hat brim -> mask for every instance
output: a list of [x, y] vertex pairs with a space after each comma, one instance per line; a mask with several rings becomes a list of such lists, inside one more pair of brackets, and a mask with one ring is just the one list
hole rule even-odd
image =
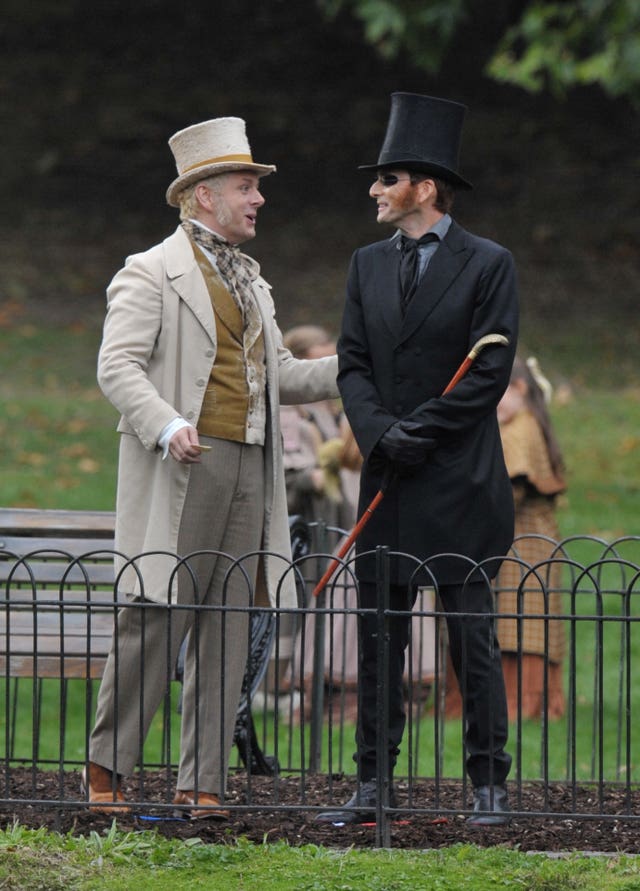
[[429, 174], [436, 178], [442, 179], [457, 188], [464, 190], [472, 190], [473, 186], [458, 174], [445, 166], [430, 162], [420, 161], [414, 159], [401, 158], [388, 162], [357, 166], [359, 171], [371, 171], [395, 169], [402, 169], [411, 172], [424, 173]]
[[228, 172], [248, 171], [257, 174], [260, 178], [276, 171], [276, 166], [253, 163], [235, 162], [219, 162], [197, 168], [179, 176], [171, 183], [166, 192], [166, 199], [169, 206], [179, 207], [178, 194], [186, 188], [196, 182], [211, 176]]

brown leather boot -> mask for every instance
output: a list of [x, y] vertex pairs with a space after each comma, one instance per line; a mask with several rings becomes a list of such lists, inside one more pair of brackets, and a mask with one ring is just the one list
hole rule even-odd
[[112, 771], [94, 762], [89, 761], [88, 768], [83, 769], [81, 777], [81, 785], [82, 791], [88, 798], [90, 809], [98, 813], [111, 814], [122, 814], [129, 813], [131, 808], [124, 803], [124, 797], [120, 788], [120, 783], [118, 778], [114, 797]]

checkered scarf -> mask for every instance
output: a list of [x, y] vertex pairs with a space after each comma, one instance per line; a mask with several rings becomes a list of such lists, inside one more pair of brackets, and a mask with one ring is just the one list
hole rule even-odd
[[232, 245], [225, 239], [214, 232], [195, 224], [190, 220], [183, 220], [181, 224], [188, 237], [197, 244], [204, 248], [214, 255], [217, 267], [222, 279], [239, 306], [245, 318], [250, 316], [249, 307], [254, 308], [252, 284], [259, 274], [258, 264], [251, 258], [241, 252], [238, 246]]

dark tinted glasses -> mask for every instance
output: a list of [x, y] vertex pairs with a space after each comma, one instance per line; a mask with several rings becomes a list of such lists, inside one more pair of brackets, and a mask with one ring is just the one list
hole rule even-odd
[[411, 177], [398, 177], [397, 175], [388, 173], [381, 174], [377, 175], [377, 181], [384, 187], [391, 187], [399, 182], [406, 181], [410, 181]]

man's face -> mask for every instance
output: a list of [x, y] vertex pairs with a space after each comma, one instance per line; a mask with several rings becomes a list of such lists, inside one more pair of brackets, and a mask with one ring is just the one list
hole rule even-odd
[[420, 211], [420, 205], [417, 193], [417, 186], [411, 183], [409, 171], [397, 169], [385, 169], [377, 171], [377, 177], [369, 191], [370, 196], [377, 202], [377, 222], [390, 224], [402, 229], [411, 216], [417, 216]]
[[203, 218], [203, 221], [232, 244], [240, 244], [255, 237], [256, 229], [257, 211], [266, 202], [259, 190], [259, 179], [257, 175], [250, 172], [239, 171], [228, 174], [225, 178], [220, 193], [209, 191], [212, 207], [209, 221]]

